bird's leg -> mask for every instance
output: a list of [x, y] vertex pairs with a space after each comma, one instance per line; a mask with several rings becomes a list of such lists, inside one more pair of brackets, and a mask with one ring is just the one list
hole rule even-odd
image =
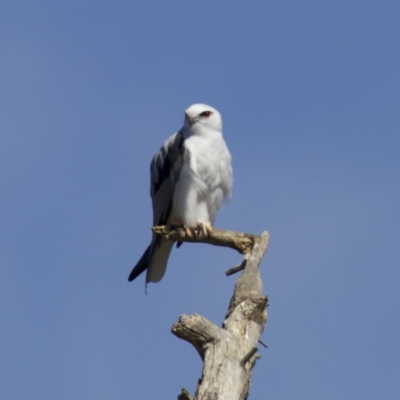
[[199, 222], [192, 226], [185, 226], [184, 229], [187, 237], [191, 238], [196, 237], [197, 237], [202, 233], [203, 235], [208, 237], [211, 233], [212, 231], [212, 227], [210, 223], [208, 222]]
[[181, 228], [183, 229], [187, 238], [191, 239], [195, 237], [200, 235], [201, 232], [204, 236], [210, 236], [213, 230], [212, 226], [210, 222], [206, 222], [200, 221], [199, 222], [192, 226], [188, 225], [171, 225], [171, 229]]
[[194, 227], [184, 226], [184, 230], [187, 237], [191, 239], [192, 239], [195, 234], [195, 229], [193, 228]]
[[206, 230], [208, 234], [207, 236], [210, 236], [212, 233], [213, 232], [213, 228], [210, 222], [206, 222], [205, 225]]
[[200, 233], [200, 230], [204, 235], [205, 236], [210, 236], [213, 230], [212, 226], [210, 222], [206, 222], [200, 221], [202, 222], [198, 222], [196, 226]]
[[198, 229], [197, 225], [192, 226], [181, 224], [177, 223], [179, 224], [174, 223], [176, 224], [172, 224], [169, 226], [171, 230], [178, 229], [183, 229], [184, 232], [186, 237], [190, 239], [191, 239], [196, 236], [198, 236]]

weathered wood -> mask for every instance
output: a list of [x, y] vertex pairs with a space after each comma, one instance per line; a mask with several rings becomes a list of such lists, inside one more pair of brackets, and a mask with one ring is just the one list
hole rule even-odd
[[178, 396], [178, 400], [192, 400], [192, 398], [189, 393], [185, 388], [183, 388], [180, 395]]
[[[261, 294], [263, 289], [258, 267], [269, 243], [269, 236], [267, 232], [263, 232], [261, 236], [251, 235], [238, 232], [226, 231], [214, 229], [210, 237], [200, 234], [194, 238], [187, 238], [183, 230], [170, 230], [165, 227], [157, 227], [152, 230], [169, 240], [199, 242], [234, 248], [246, 256], [240, 266], [243, 271], [236, 282], [233, 294], [221, 329], [217, 326], [202, 316], [195, 314], [190, 316], [182, 315], [172, 327], [172, 333], [178, 337], [192, 344], [198, 352], [204, 363], [202, 374], [193, 400], [243, 400], [247, 399], [251, 382], [251, 372], [259, 355], [256, 347], [267, 320], [266, 308], [268, 304], [268, 297]], [[189, 393], [184, 388], [178, 399], [190, 399]]]
[[231, 248], [236, 250], [242, 254], [250, 254], [255, 242], [259, 237], [247, 233], [224, 230], [213, 228], [211, 235], [206, 235], [200, 230], [196, 230], [194, 237], [188, 237], [183, 228], [173, 228], [166, 226], [157, 226], [152, 228], [153, 232], [158, 235], [163, 236], [164, 239], [173, 241], [182, 242], [204, 243]]

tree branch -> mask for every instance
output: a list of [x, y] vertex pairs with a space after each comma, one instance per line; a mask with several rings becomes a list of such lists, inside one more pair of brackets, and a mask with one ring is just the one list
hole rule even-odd
[[[216, 229], [208, 236], [201, 233], [193, 238], [187, 238], [183, 229], [170, 229], [166, 227], [155, 227], [152, 231], [168, 240], [205, 243], [232, 248], [245, 255], [241, 264], [234, 268], [236, 272], [243, 270], [236, 283], [225, 318], [221, 328], [200, 315], [196, 314], [190, 316], [182, 315], [172, 327], [172, 333], [178, 337], [192, 344], [198, 352], [204, 363], [202, 375], [193, 400], [243, 400], [247, 399], [251, 381], [251, 373], [256, 361], [260, 356], [256, 347], [267, 320], [266, 308], [268, 304], [268, 296], [262, 296], [263, 289], [258, 267], [269, 245], [269, 236], [267, 232], [263, 232], [261, 236], [251, 235], [239, 232], [227, 231]], [[189, 394], [184, 388], [179, 399], [190, 398]]]
[[164, 239], [174, 241], [181, 242], [204, 243], [231, 248], [236, 250], [242, 254], [249, 254], [251, 251], [255, 243], [259, 237], [254, 235], [245, 233], [218, 229], [214, 228], [211, 234], [207, 236], [200, 230], [196, 232], [196, 235], [191, 238], [187, 236], [183, 228], [173, 228], [166, 226], [157, 226], [152, 228], [152, 231], [156, 234], [162, 236]]

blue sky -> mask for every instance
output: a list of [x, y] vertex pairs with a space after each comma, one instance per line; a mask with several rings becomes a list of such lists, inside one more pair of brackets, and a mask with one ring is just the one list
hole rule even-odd
[[257, 233], [268, 229], [272, 243], [261, 265], [265, 291], [270, 296], [269, 319], [262, 338], [269, 346], [255, 367], [250, 399], [398, 399], [400, 395], [400, 267], [400, 51], [400, 4], [396, 1], [298, 1], [244, 2], [44, 1], [3, 1], [0, 6], [0, 391], [2, 399], [133, 399], [175, 398], [183, 386], [193, 393], [203, 365], [194, 349], [171, 334], [169, 329], [181, 314], [200, 313], [217, 324], [222, 322], [236, 277], [225, 278], [224, 271], [241, 260], [232, 250], [194, 244], [173, 251], [165, 278], [144, 293], [144, 276], [129, 284], [126, 277], [150, 241], [151, 214], [149, 191], [149, 164], [152, 156], [167, 137], [181, 127], [185, 108], [200, 101], [219, 108], [224, 120], [224, 135], [233, 156], [234, 186], [232, 201], [221, 210], [216, 222], [217, 227]]

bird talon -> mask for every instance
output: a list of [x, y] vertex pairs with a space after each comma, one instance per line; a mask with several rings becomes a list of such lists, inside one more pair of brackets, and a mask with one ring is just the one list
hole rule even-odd
[[212, 232], [213, 229], [211, 224], [208, 222], [198, 222], [196, 226], [196, 230], [198, 231], [198, 235], [200, 235], [200, 231], [204, 236], [209, 237]]
[[193, 230], [192, 232], [191, 228], [187, 227], [184, 228], [185, 234], [189, 239], [192, 239], [193, 237]]

